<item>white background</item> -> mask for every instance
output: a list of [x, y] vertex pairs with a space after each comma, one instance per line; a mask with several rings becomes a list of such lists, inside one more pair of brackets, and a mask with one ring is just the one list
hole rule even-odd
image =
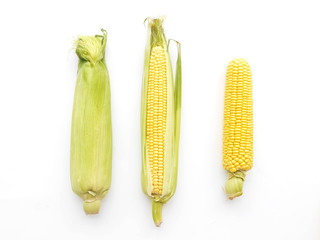
[[[215, 239], [219, 240], [320, 239], [320, 160], [319, 156], [320, 138], [320, 16], [317, 1], [283, 1], [278, 0], [256, 1], [185, 1], [164, 0], [126, 1], [30, 1], [1, 1], [0, 6], [0, 222], [1, 239], [79, 239]], [[181, 138], [177, 193], [163, 208], [163, 223], [160, 229], [154, 226], [151, 215], [151, 202], [142, 192], [140, 184], [141, 155], [140, 150], [140, 101], [146, 30], [143, 22], [146, 17], [167, 15], [164, 26], [168, 38], [174, 38], [182, 43], [183, 90]], [[110, 76], [112, 95], [113, 140], [114, 146], [112, 187], [102, 204], [100, 215], [86, 216], [83, 211], [81, 199], [72, 192], [69, 177], [69, 155], [72, 108], [77, 68], [77, 58], [72, 48], [73, 40], [80, 34], [90, 35], [99, 34], [102, 27], [108, 30], [108, 39], [106, 55]], [[228, 62], [235, 57], [246, 57], [252, 67], [254, 88], [255, 155], [253, 169], [247, 174], [243, 197], [227, 202], [223, 189], [227, 175], [222, 167], [222, 133], [225, 72]]]

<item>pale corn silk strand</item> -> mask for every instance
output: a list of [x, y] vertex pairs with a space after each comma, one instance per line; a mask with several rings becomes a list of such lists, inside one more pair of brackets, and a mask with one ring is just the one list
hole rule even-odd
[[166, 127], [167, 107], [167, 101], [166, 58], [164, 48], [160, 46], [156, 46], [152, 48], [150, 59], [149, 72], [147, 95], [147, 133], [146, 138], [149, 164], [151, 173], [152, 185], [152, 195], [161, 195], [163, 190], [164, 164], [164, 147]]

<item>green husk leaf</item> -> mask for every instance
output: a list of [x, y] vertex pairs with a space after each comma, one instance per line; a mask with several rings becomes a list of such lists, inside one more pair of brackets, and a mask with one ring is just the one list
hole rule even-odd
[[[179, 146], [180, 134], [181, 113], [181, 101], [182, 83], [182, 79], [181, 58], [181, 45], [180, 43], [176, 41], [178, 49], [178, 54], [176, 64], [175, 88], [175, 137], [174, 135], [175, 141], [175, 149], [174, 147], [175, 154], [175, 158], [177, 163], [176, 168], [178, 167]], [[175, 185], [174, 193], [175, 192], [177, 184], [173, 184]]]

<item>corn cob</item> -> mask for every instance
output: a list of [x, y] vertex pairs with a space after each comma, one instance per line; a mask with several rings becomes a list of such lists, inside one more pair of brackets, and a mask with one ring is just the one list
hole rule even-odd
[[227, 68], [225, 92], [224, 120], [223, 139], [223, 166], [228, 172], [228, 179], [225, 186], [225, 190], [229, 200], [242, 195], [243, 182], [245, 178], [245, 172], [252, 168], [253, 160], [253, 111], [252, 88], [252, 83], [251, 70], [248, 62], [244, 59], [239, 58], [231, 61]]
[[105, 59], [105, 50], [107, 38], [106, 31], [102, 30], [103, 35], [89, 36], [81, 36], [75, 42], [76, 53], [79, 58], [77, 80], [74, 98], [71, 139], [71, 159], [70, 170], [72, 190], [83, 199], [83, 207], [86, 214], [95, 214], [99, 212], [100, 205], [100, 201], [107, 193], [110, 187], [111, 181], [112, 153], [111, 105], [110, 102], [110, 92], [109, 77]]
[[148, 19], [148, 35], [145, 53], [145, 60], [142, 93], [141, 127], [142, 147], [142, 186], [144, 193], [152, 199], [152, 210], [154, 223], [159, 227], [162, 222], [162, 207], [173, 195], [176, 189], [177, 178], [178, 156], [180, 128], [181, 92], [181, 56], [180, 45], [178, 42], [178, 56], [176, 68], [176, 78], [174, 82], [170, 57], [168, 51], [168, 46], [162, 26], [163, 19]]

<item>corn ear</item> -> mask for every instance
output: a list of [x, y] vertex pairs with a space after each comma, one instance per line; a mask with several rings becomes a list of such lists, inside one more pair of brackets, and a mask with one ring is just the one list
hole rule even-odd
[[148, 19], [148, 25], [147, 42], [145, 50], [145, 57], [142, 93], [141, 123], [142, 169], [141, 175], [142, 181], [142, 188], [145, 194], [152, 199], [152, 213], [154, 222], [158, 227], [162, 222], [162, 207], [175, 193], [177, 181], [178, 156], [180, 127], [181, 101], [181, 56], [180, 43], [177, 42], [178, 50], [178, 54], [176, 68], [176, 79], [174, 80], [167, 42], [162, 25], [164, 19]]
[[111, 105], [110, 98], [110, 91], [109, 76], [105, 60], [105, 50], [107, 38], [106, 30], [102, 30], [102, 35], [90, 36], [80, 36], [75, 42], [76, 53], [79, 59], [76, 88], [75, 90], [72, 121], [71, 142], [70, 172], [72, 189], [77, 195], [83, 199], [83, 207], [86, 214], [95, 214], [99, 212], [100, 205], [100, 201], [107, 193], [111, 185], [112, 151]]
[[248, 63], [245, 59], [238, 58], [232, 60], [227, 67], [225, 95], [224, 118], [223, 143], [223, 166], [228, 172], [228, 179], [225, 186], [225, 191], [229, 199], [232, 199], [242, 195], [243, 184], [245, 177], [245, 172], [252, 168], [253, 160], [253, 111], [252, 88], [252, 76], [250, 67]]

